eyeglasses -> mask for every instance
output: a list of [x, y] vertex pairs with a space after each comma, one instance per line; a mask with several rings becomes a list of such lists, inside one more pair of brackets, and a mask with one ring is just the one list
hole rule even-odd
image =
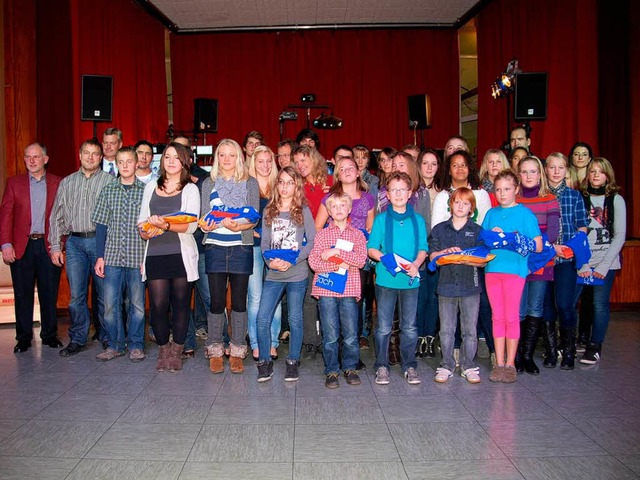
[[290, 181], [278, 180], [278, 182], [277, 182], [279, 186], [294, 186], [295, 184], [295, 182], [294, 181]]
[[403, 194], [409, 191], [408, 190], [407, 188], [392, 188], [394, 189], [389, 189], [389, 193], [390, 192], [393, 194]]

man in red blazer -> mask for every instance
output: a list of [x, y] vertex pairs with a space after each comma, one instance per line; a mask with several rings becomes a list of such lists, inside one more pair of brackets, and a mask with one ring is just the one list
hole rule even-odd
[[57, 326], [56, 307], [61, 269], [53, 264], [48, 254], [49, 246], [48, 241], [49, 217], [61, 178], [45, 171], [49, 159], [45, 146], [39, 143], [33, 143], [25, 149], [24, 159], [27, 173], [15, 176], [8, 179], [0, 207], [0, 241], [3, 262], [10, 266], [15, 298], [16, 336], [17, 343], [13, 352], [26, 352], [31, 346], [33, 331], [34, 288], [37, 282], [41, 316], [41, 337], [43, 345], [55, 348], [63, 346], [57, 337]]

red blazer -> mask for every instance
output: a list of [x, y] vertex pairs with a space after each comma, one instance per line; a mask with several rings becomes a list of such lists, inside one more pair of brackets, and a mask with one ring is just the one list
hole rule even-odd
[[[29, 174], [25, 173], [8, 179], [0, 207], [0, 246], [10, 242], [14, 247], [16, 258], [20, 259], [24, 254], [31, 229], [31, 215]], [[49, 219], [56, 194], [61, 178], [47, 172], [46, 179], [47, 192], [45, 217], [45, 238], [47, 249], [49, 249], [48, 235], [49, 231]]]

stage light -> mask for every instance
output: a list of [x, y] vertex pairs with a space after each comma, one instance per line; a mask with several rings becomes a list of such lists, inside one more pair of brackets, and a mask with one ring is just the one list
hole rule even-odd
[[343, 125], [343, 121], [332, 113], [328, 115], [322, 112], [313, 122], [313, 127], [320, 129], [340, 129]]
[[502, 72], [491, 85], [492, 97], [496, 99], [505, 97], [514, 92], [515, 86], [515, 76], [522, 71], [518, 67], [518, 61], [513, 58], [507, 65], [503, 73]]

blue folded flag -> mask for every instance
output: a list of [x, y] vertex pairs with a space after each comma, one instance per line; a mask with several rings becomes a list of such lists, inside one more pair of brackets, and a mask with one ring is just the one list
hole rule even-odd
[[576, 268], [579, 269], [585, 264], [589, 263], [591, 257], [591, 253], [588, 241], [587, 234], [582, 231], [578, 231], [571, 239], [566, 242], [566, 246], [572, 249], [574, 255]]
[[529, 255], [527, 259], [528, 267], [530, 273], [534, 273], [542, 268], [551, 260], [556, 256], [556, 252], [554, 246], [549, 242], [546, 232], [542, 236], [543, 244], [543, 248], [541, 252], [536, 252], [532, 251]]
[[499, 232], [483, 229], [480, 234], [480, 238], [490, 249], [504, 248], [516, 252], [522, 256], [526, 256], [536, 248], [534, 240], [518, 233]]
[[265, 260], [281, 259], [290, 263], [295, 266], [300, 252], [298, 250], [282, 249], [271, 249], [263, 252], [263, 256]]
[[210, 212], [201, 219], [201, 222], [205, 223], [205, 224], [211, 221], [218, 223], [225, 218], [230, 218], [236, 221], [241, 221], [241, 223], [255, 223], [260, 219], [260, 215], [252, 206], [245, 206], [237, 208], [233, 208], [222, 205], [220, 206], [213, 206]]

